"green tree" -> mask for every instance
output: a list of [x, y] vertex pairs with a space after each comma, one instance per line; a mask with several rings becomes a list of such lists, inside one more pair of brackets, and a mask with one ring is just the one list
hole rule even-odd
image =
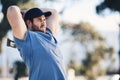
[[[113, 12], [117, 11], [118, 12], [120, 13], [120, 0], [103, 0], [103, 2], [96, 6], [96, 10], [97, 14], [101, 14], [103, 12], [104, 14], [104, 10], [107, 8]], [[119, 53], [118, 51], [119, 58], [119, 62], [120, 60], [120, 22], [118, 26], [119, 26]], [[118, 74], [120, 74], [120, 61], [119, 63], [119, 67]]]
[[10, 73], [13, 74], [14, 74], [14, 80], [18, 80], [18, 78], [25, 77], [29, 75], [28, 70], [24, 62], [20, 61], [15, 61], [13, 65], [13, 68], [10, 69]]
[[[5, 36], [9, 29], [10, 31], [11, 28], [9, 24], [6, 16], [7, 12], [7, 8], [11, 5], [20, 5], [18, 6], [23, 5], [25, 5], [27, 2], [27, 5], [30, 0], [1, 0], [2, 8], [2, 12], [4, 16], [0, 24], [0, 54], [1, 52], [1, 46], [3, 37]], [[22, 8], [23, 8], [23, 7], [22, 6]], [[26, 7], [25, 6], [25, 8], [26, 8]]]
[[71, 44], [73, 43], [75, 46], [75, 42], [78, 42], [83, 45], [81, 46], [84, 48], [81, 48], [86, 50], [86, 55], [87, 55], [86, 59], [83, 60], [83, 65], [79, 68], [76, 65], [74, 60], [72, 60], [73, 62], [71, 63], [70, 61], [70, 66], [68, 67], [74, 68], [76, 70], [80, 69], [79, 70], [79, 71], [80, 72], [76, 71], [77, 73], [75, 74], [79, 74], [86, 75], [87, 79], [88, 80], [96, 80], [97, 76], [102, 75], [106, 73], [106, 68], [104, 71], [101, 67], [100, 69], [100, 64], [101, 60], [104, 60], [105, 58], [105, 54], [108, 53], [112, 53], [108, 55], [113, 55], [114, 51], [114, 49], [112, 48], [107, 48], [105, 40], [97, 31], [95, 31], [92, 25], [86, 22], [82, 22], [79, 24], [69, 24], [71, 23], [67, 24], [63, 23], [62, 28], [64, 31], [65, 32], [69, 32], [65, 30], [70, 30], [71, 32], [71, 38], [70, 36], [68, 40], [67, 38], [67, 42], [69, 40], [71, 41], [72, 40]]
[[97, 4], [96, 10], [98, 14], [102, 12], [104, 9], [108, 8], [113, 11], [117, 11], [120, 12], [120, 0], [103, 0], [103, 2], [98, 5]]

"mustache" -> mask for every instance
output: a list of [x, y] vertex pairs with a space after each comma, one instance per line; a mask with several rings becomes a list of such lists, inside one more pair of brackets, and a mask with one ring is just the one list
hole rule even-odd
[[41, 27], [44, 27], [45, 25], [46, 24], [41, 24], [40, 28]]

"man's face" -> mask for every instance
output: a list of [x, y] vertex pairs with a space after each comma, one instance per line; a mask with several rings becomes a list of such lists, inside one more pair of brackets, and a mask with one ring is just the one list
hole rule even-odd
[[44, 15], [41, 16], [36, 18], [33, 18], [32, 26], [31, 30], [35, 31], [39, 31], [44, 32], [46, 31], [46, 19]]

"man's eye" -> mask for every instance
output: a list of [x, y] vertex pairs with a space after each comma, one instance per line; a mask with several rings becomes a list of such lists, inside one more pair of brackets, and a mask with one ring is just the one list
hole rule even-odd
[[41, 19], [37, 19], [40, 21], [41, 21]]
[[40, 21], [45, 21], [47, 19], [37, 19]]

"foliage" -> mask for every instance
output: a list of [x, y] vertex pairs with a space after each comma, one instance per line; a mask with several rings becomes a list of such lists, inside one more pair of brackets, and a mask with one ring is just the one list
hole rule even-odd
[[[107, 69], [102, 69], [100, 66], [100, 64], [101, 60], [105, 60], [105, 56], [108, 52], [109, 54], [109, 58], [112, 59], [111, 57], [113, 56], [114, 50], [115, 49], [106, 47], [106, 43], [104, 38], [96, 31], [95, 30], [92, 25], [86, 22], [82, 22], [78, 24], [72, 24], [68, 23], [70, 24], [64, 23], [62, 24], [62, 28], [64, 32], [69, 32], [65, 30], [70, 30], [71, 32], [71, 37], [68, 38], [72, 38], [72, 44], [73, 43], [75, 45], [74, 43], [77, 42], [78, 42], [83, 45], [81, 46], [84, 48], [81, 48], [86, 50], [87, 57], [83, 60], [83, 65], [82, 65], [78, 67], [78, 64], [76, 67], [76, 64], [74, 60], [72, 58], [72, 61], [70, 61], [70, 65], [69, 67], [74, 69], [77, 75], [79, 74], [86, 75], [86, 78], [89, 78], [86, 80], [96, 80], [96, 78], [97, 76], [105, 74]], [[67, 39], [67, 40], [71, 40], [71, 39]]]
[[70, 60], [70, 62], [68, 66], [68, 69], [74, 69], [75, 71], [75, 75], [79, 75], [80, 74], [79, 70], [80, 72], [80, 66], [77, 64], [76, 63], [74, 60]]
[[26, 66], [24, 62], [19, 61], [15, 61], [13, 68], [10, 70], [10, 73], [13, 73], [15, 75], [14, 78], [16, 80], [18, 80], [18, 78], [28, 76], [28, 71]]
[[27, 9], [35, 7], [37, 7], [39, 6], [32, 1], [29, 1], [29, 2], [21, 4], [18, 4], [18, 6], [22, 9]]
[[[98, 14], [101, 14], [105, 8], [106, 9], [107, 8], [114, 12], [116, 11], [120, 13], [120, 0], [103, 0], [103, 2], [96, 6], [96, 11]], [[119, 55], [119, 61], [120, 61], [120, 48], [118, 54]], [[120, 30], [119, 30], [119, 41], [120, 41]], [[120, 68], [119, 69], [118, 73], [120, 73]], [[120, 23], [119, 23], [119, 28], [120, 28]], [[113, 59], [113, 62], [115, 59]], [[119, 64], [119, 67], [120, 67], [120, 64]], [[120, 45], [120, 44], [119, 44]], [[111, 51], [112, 52], [112, 51]], [[112, 54], [112, 53], [111, 53]]]
[[4, 15], [4, 17], [0, 24], [0, 54], [1, 52], [1, 46], [3, 37], [5, 36], [8, 31], [9, 29], [10, 31], [10, 25], [9, 24], [6, 16], [8, 7], [11, 5], [16, 5], [20, 4], [18, 5], [25, 3], [26, 3], [31, 0], [1, 0], [2, 8], [2, 12]]
[[113, 11], [117, 11], [120, 12], [120, 0], [103, 0], [103, 2], [96, 7], [96, 10], [98, 14], [101, 13], [104, 9], [108, 8]]

